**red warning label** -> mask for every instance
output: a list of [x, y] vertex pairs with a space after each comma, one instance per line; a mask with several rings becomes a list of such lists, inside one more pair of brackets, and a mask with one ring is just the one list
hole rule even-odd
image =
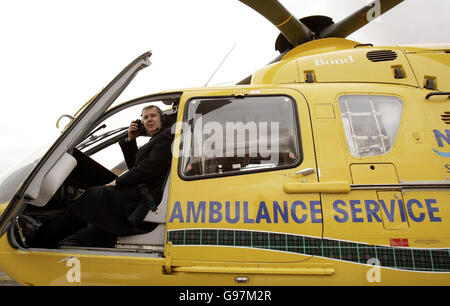
[[406, 238], [391, 238], [390, 240], [390, 244], [391, 246], [404, 247], [409, 247], [408, 239]]

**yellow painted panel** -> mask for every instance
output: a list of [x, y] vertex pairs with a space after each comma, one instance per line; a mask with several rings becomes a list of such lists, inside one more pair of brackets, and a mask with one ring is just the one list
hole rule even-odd
[[450, 79], [448, 73], [450, 65], [450, 54], [443, 52], [426, 52], [422, 53], [414, 53], [406, 54], [413, 68], [419, 84], [422, 87], [424, 87], [424, 81], [425, 77], [434, 79], [436, 83], [436, 91], [450, 91]]
[[316, 104], [314, 107], [315, 111], [315, 115], [317, 119], [335, 119], [336, 115], [335, 114], [334, 108], [332, 104]]
[[384, 228], [389, 230], [393, 230], [408, 229], [409, 227], [407, 216], [403, 199], [401, 191], [383, 191], [381, 192], [377, 192], [378, 198], [381, 208], [380, 208]]
[[394, 184], [398, 183], [398, 180], [394, 164], [382, 164], [372, 163], [370, 164], [351, 164], [350, 167], [352, 178], [353, 184]]

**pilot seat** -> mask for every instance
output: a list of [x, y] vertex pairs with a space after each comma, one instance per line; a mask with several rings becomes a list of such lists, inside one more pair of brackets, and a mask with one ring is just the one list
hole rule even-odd
[[157, 223], [158, 225], [155, 229], [148, 233], [142, 234], [117, 237], [116, 248], [123, 249], [132, 249], [137, 250], [162, 252], [164, 247], [165, 238], [166, 220], [169, 196], [170, 176], [170, 171], [169, 171], [164, 187], [162, 199], [156, 211], [149, 211], [143, 221], [146, 222]]

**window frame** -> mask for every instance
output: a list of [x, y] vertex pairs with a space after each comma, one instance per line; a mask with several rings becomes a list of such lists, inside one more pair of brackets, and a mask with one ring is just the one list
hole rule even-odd
[[[185, 176], [182, 170], [182, 156], [178, 156], [178, 163], [177, 168], [178, 176], [184, 181], [192, 181], [225, 177], [245, 175], [265, 172], [269, 172], [295, 168], [302, 164], [304, 159], [303, 152], [303, 147], [301, 135], [301, 129], [299, 120], [298, 103], [296, 99], [289, 95], [284, 93], [278, 94], [269, 94], [247, 95], [243, 97], [232, 95], [202, 96], [195, 96], [188, 99], [183, 105], [183, 111], [182, 124], [188, 124], [187, 120], [189, 103], [194, 100], [205, 99], [241, 99], [263, 97], [285, 97], [291, 100], [293, 106], [294, 126], [297, 138], [299, 154], [298, 160], [295, 164], [287, 165], [243, 171], [231, 171], [223, 173], [211, 174], [207, 174], [195, 176]], [[180, 137], [179, 151], [183, 143], [183, 139]]]

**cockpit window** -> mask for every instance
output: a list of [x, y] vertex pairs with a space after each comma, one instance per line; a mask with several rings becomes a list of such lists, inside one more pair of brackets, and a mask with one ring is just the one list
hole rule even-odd
[[349, 151], [355, 157], [361, 157], [381, 155], [387, 153], [393, 146], [398, 130], [400, 124], [403, 106], [402, 100], [397, 97], [377, 95], [343, 95], [339, 97], [339, 104]]
[[198, 98], [190, 100], [187, 104], [184, 116], [182, 139], [180, 150], [180, 173], [186, 179], [245, 173], [271, 169], [292, 167], [300, 163], [302, 158], [301, 154], [295, 102], [292, 98], [285, 96], [256, 96], [241, 98], [232, 97], [224, 98]]

